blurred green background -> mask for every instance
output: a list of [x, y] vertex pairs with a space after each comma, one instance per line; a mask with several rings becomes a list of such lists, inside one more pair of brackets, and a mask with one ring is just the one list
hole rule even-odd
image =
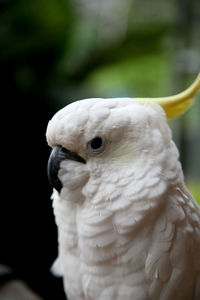
[[[40, 190], [39, 201], [34, 209], [38, 215], [38, 205], [44, 205], [38, 218], [39, 222], [38, 231], [43, 227], [42, 218], [45, 213], [47, 226], [50, 218], [52, 233], [50, 234], [47, 227], [41, 235], [45, 234], [47, 246], [42, 246], [51, 254], [44, 268], [49, 265], [56, 252], [54, 245], [56, 238], [49, 200], [51, 191], [46, 180], [46, 163], [49, 153], [47, 149], [45, 138], [45, 132], [48, 121], [58, 109], [73, 101], [89, 97], [116, 97], [125, 96], [136, 97], [165, 96], [180, 92], [190, 85], [200, 70], [200, 0], [153, 0], [149, 1], [131, 0], [0, 0], [0, 72], [1, 94], [3, 129], [7, 123], [15, 129], [14, 134], [9, 128], [7, 133], [2, 129], [3, 142], [7, 145], [5, 157], [10, 157], [11, 162], [17, 158], [20, 163], [17, 169], [19, 178], [23, 178], [23, 188], [29, 187]], [[200, 96], [198, 95], [195, 103], [189, 111], [179, 118], [170, 122], [174, 137], [180, 152], [180, 157], [183, 167], [187, 183], [196, 199], [200, 202]], [[6, 264], [11, 259], [12, 253], [6, 257], [7, 250], [10, 244], [5, 236], [5, 250]], [[45, 292], [37, 284], [33, 287], [44, 297]], [[8, 168], [6, 163], [6, 178], [10, 178], [10, 171], [13, 165]], [[18, 178], [15, 182], [15, 191], [21, 186], [21, 182]], [[25, 207], [15, 206], [19, 214]], [[8, 204], [2, 214], [10, 213]], [[28, 223], [34, 235], [35, 228]], [[12, 218], [15, 222], [16, 216], [13, 212]], [[7, 223], [10, 232], [13, 227]], [[24, 224], [21, 220], [20, 231]], [[24, 198], [23, 205], [28, 205]], [[26, 145], [25, 149], [20, 150], [22, 146]], [[20, 256], [21, 247], [17, 251]], [[31, 171], [29, 166], [31, 156]], [[25, 216], [20, 215], [22, 220]], [[15, 263], [16, 268], [20, 267]]]

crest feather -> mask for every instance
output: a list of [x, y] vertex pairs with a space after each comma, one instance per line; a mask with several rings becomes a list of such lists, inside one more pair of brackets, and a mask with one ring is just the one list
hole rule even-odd
[[155, 102], [159, 104], [165, 111], [167, 118], [170, 119], [176, 117], [177, 117], [183, 113], [193, 104], [195, 95], [197, 94], [200, 89], [200, 73], [199, 73], [195, 81], [184, 91], [176, 95], [166, 97], [150, 98], [137, 98], [133, 99], [143, 104], [151, 102]]

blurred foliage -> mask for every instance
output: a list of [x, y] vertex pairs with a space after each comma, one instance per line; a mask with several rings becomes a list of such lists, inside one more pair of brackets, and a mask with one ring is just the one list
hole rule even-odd
[[200, 206], [200, 182], [196, 182], [194, 181], [192, 182], [188, 182], [187, 185], [191, 192], [194, 198], [199, 204]]
[[57, 51], [62, 45], [62, 39], [66, 37], [67, 30], [70, 23], [71, 15], [69, 9], [69, 3], [65, 0], [61, 1], [45, 0], [36, 0], [27, 2], [26, 0], [8, 2], [8, 7], [6, 8], [1, 16], [1, 40], [3, 44], [1, 55], [1, 60], [6, 61], [11, 59], [15, 60], [20, 56], [26, 56], [32, 54], [38, 54], [45, 51], [45, 49]]
[[[132, 97], [137, 96], [144, 96], [148, 95], [148, 97], [165, 94], [168, 92], [170, 84], [170, 77], [171, 71], [170, 67], [164, 57], [165, 56], [162, 52], [157, 55], [152, 53], [147, 56], [143, 55], [131, 58], [108, 65], [101, 68], [97, 71], [91, 73], [87, 79], [86, 83], [97, 96], [112, 97], [123, 97], [124, 95]], [[148, 72], [149, 69], [152, 72]]]
[[31, 0], [27, 2], [26, 0], [16, 0], [14, 1], [0, 1], [0, 7], [1, 11], [0, 16], [0, 60], [1, 72], [0, 70], [2, 92], [11, 104], [13, 101], [13, 96], [17, 102], [27, 96], [30, 100], [39, 95], [43, 97], [44, 101], [51, 101], [49, 95], [49, 85], [57, 76], [55, 69], [59, 58], [66, 49], [68, 38], [73, 21], [73, 11], [68, 0]]

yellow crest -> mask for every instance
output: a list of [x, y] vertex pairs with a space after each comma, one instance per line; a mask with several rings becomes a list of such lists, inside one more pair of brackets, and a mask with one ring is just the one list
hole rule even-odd
[[194, 100], [194, 96], [197, 94], [200, 89], [200, 73], [199, 73], [196, 79], [191, 85], [191, 86], [184, 91], [176, 95], [171, 96], [167, 97], [151, 98], [139, 98], [133, 99], [143, 104], [151, 102], [155, 102], [159, 104], [165, 111], [166, 115], [168, 119], [176, 117], [185, 112], [192, 104]]

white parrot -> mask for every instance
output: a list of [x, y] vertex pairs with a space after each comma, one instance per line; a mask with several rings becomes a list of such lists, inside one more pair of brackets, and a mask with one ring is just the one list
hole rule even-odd
[[200, 208], [186, 187], [177, 149], [173, 141], [166, 119], [177, 116], [188, 108], [200, 87], [200, 73], [195, 82], [185, 91], [175, 96], [151, 99], [116, 98], [112, 99], [86, 99], [75, 102], [58, 111], [47, 126], [47, 142], [53, 149], [48, 162], [48, 176], [54, 187], [53, 197], [53, 205], [58, 231], [59, 254], [54, 266], [54, 272], [63, 276], [65, 291], [69, 300], [200, 300]]

